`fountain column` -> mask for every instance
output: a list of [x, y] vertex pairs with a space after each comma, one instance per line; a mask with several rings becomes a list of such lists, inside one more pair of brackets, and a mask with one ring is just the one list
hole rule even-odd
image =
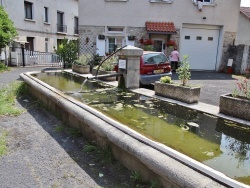
[[119, 57], [126, 60], [126, 69], [124, 70], [120, 69], [119, 72], [123, 72], [123, 75], [125, 83], [125, 88], [131, 89], [132, 88], [139, 88], [140, 70], [140, 58], [143, 53], [143, 50], [139, 48], [132, 46], [128, 45], [128, 46], [122, 49], [120, 53]]

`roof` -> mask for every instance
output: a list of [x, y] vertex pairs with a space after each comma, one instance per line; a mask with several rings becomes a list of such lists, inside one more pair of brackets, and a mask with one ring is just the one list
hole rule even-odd
[[245, 17], [250, 20], [250, 7], [241, 7], [240, 9], [240, 13]]
[[152, 22], [148, 21], [147, 23], [146, 21], [146, 30], [150, 33], [176, 33], [176, 29], [173, 22]]

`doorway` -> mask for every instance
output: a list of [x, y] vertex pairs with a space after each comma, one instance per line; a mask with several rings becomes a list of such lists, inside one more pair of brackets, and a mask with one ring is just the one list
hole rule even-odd
[[154, 50], [157, 52], [164, 52], [164, 48], [163, 47], [164, 43], [164, 39], [155, 39], [157, 38], [153, 39], [155, 38], [151, 39], [154, 41]]

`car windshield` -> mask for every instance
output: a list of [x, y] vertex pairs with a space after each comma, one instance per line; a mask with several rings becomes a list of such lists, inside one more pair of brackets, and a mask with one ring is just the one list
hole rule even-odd
[[164, 63], [168, 61], [168, 58], [162, 53], [148, 53], [150, 54], [145, 54], [143, 55], [144, 59], [144, 63], [147, 64], [155, 64]]

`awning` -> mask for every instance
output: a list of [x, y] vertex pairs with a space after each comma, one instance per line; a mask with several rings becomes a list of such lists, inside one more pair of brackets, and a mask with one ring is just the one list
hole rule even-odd
[[173, 22], [148, 22], [150, 21], [146, 22], [146, 29], [148, 33], [167, 34], [172, 34], [176, 33], [176, 29]]

